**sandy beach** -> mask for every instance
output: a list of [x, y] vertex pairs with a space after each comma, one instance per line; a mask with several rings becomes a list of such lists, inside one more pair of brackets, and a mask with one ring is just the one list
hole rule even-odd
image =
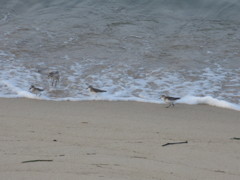
[[[192, 105], [178, 104], [173, 108], [166, 109], [165, 105], [134, 102], [108, 102], [102, 101], [60, 102], [23, 99], [1, 99], [0, 98], [0, 179], [9, 180], [37, 180], [48, 179], [55, 180], [76, 179], [93, 180], [97, 179], [112, 180], [169, 180], [214, 180], [240, 180], [240, 129], [240, 112], [206, 105]], [[167, 143], [174, 143], [163, 146]]]

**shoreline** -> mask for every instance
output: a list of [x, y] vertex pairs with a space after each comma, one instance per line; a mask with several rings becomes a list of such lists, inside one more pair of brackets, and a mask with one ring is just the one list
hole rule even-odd
[[[149, 100], [149, 101], [136, 98], [122, 99], [110, 99], [98, 98], [100, 99], [93, 98], [87, 99], [89, 98], [83, 99], [67, 98], [51, 99], [45, 98], [47, 99], [42, 99], [38, 96], [32, 96], [32, 93], [31, 96], [23, 97], [17, 97], [19, 96], [13, 97], [0, 97], [0, 99], [19, 99], [34, 100], [58, 102], [106, 102], [134, 102], [138, 103], [157, 104], [161, 105], [166, 104], [161, 100], [162, 101], [153, 100]], [[220, 100], [212, 97], [210, 96], [201, 97], [195, 96], [182, 96], [176, 103], [176, 104], [193, 105], [207, 105], [213, 107], [227, 109], [236, 111], [240, 111], [240, 105], [230, 102], [224, 100]]]
[[[173, 108], [165, 108], [166, 104], [155, 104], [142, 102], [108, 101], [50, 101], [19, 98], [8, 99], [0, 98], [0, 116], [1, 122], [0, 131], [1, 143], [0, 152], [1, 156], [0, 175], [2, 179], [62, 179], [77, 179], [81, 178], [88, 179], [143, 179], [216, 179], [220, 180], [227, 179], [240, 179], [239, 162], [239, 140], [231, 138], [238, 138], [240, 124], [238, 111], [205, 105], [194, 105], [178, 104]], [[166, 146], [162, 146], [168, 143], [179, 143]]]

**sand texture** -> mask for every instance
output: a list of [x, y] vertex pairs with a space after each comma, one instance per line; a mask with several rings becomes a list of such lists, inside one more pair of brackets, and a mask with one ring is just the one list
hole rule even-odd
[[[0, 99], [0, 179], [7, 180], [41, 180], [45, 179], [58, 180], [72, 179], [93, 180], [99, 179], [108, 180], [181, 180], [240, 180], [240, 129], [240, 112], [231, 110], [202, 105], [190, 105], [178, 104], [173, 108], [165, 109], [166, 105], [132, 102], [106, 102], [102, 101], [70, 102], [58, 102], [23, 99]], [[180, 143], [163, 146], [167, 143]]]

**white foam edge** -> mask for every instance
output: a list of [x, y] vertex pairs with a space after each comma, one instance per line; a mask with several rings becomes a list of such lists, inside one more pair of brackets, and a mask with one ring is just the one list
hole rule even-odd
[[[0, 82], [5, 85], [12, 91], [18, 95], [7, 96], [10, 97], [21, 97], [33, 99], [47, 100], [60, 101], [95, 101], [93, 100], [99, 101], [103, 100], [108, 101], [133, 101], [140, 102], [153, 103], [160, 104], [164, 103], [159, 99], [159, 100], [152, 99], [148, 99], [137, 97], [124, 97], [126, 98], [120, 97], [100, 96], [81, 97], [71, 98], [73, 97], [57, 98], [50, 98], [43, 96], [40, 97], [25, 90], [23, 90], [15, 86], [9, 81], [4, 80], [4, 81]], [[185, 96], [180, 99], [175, 103], [180, 103], [192, 105], [197, 104], [205, 104], [222, 108], [230, 109], [238, 111], [240, 111], [240, 105], [217, 99], [210, 96], [200, 97], [196, 96], [192, 96], [188, 95], [190, 96]]]
[[[204, 104], [212, 106], [240, 111], [240, 105], [239, 105], [222, 100], [217, 99], [210, 96], [201, 97], [193, 96], [185, 96], [176, 102], [177, 103], [187, 104], [191, 105]], [[98, 96], [97, 98], [92, 96], [92, 97], [73, 98], [69, 97], [63, 98], [53, 99], [49, 99], [47, 100], [62, 101], [102, 101], [100, 100], [107, 101], [131, 101], [140, 102], [151, 103], [160, 104], [165, 103], [160, 100], [161, 99], [157, 100], [153, 99], [149, 100], [143, 98], [135, 97], [125, 97], [127, 98], [119, 97], [109, 97], [103, 96], [105, 97]], [[48, 99], [43, 98], [46, 100]]]
[[[201, 97], [193, 96], [185, 96], [176, 102], [177, 103], [187, 104], [191, 105], [204, 104], [212, 106], [240, 111], [240, 105], [239, 105], [222, 100], [217, 99], [210, 96]], [[106, 101], [129, 101], [142, 102], [149, 103], [160, 104], [165, 103], [160, 100], [153, 100], [155, 99], [148, 100], [143, 98], [135, 97], [125, 97], [127, 98], [119, 97], [115, 97], [117, 98], [111, 97], [104, 97], [98, 96], [100, 97], [93, 97], [73, 98], [69, 97], [63, 98], [53, 99], [49, 99], [47, 100], [62, 101]], [[46, 100], [48, 99], [43, 98]]]
[[240, 105], [239, 105], [222, 100], [217, 99], [210, 96], [201, 97], [193, 96], [185, 96], [181, 98], [178, 102], [178, 103], [191, 104], [189, 105], [198, 104], [205, 104], [218, 107], [224, 108], [231, 109], [235, 110], [240, 111]]

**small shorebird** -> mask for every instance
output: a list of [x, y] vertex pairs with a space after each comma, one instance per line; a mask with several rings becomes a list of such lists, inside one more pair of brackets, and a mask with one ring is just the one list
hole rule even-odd
[[88, 85], [88, 90], [89, 88], [90, 92], [97, 93], [108, 92], [105, 90], [103, 90], [95, 88], [90, 85], [89, 87]]
[[174, 107], [174, 102], [180, 99], [179, 97], [173, 97], [162, 95], [161, 98], [165, 103], [169, 103], [169, 106], [165, 107], [168, 108], [171, 106]]
[[35, 85], [31, 85], [29, 89], [30, 92], [31, 90], [31, 92], [40, 96], [42, 91], [43, 91], [45, 90], [40, 88], [33, 86]]
[[48, 79], [49, 77], [52, 81], [52, 86], [56, 87], [57, 83], [58, 84], [60, 77], [59, 71], [53, 71], [48, 74]]

